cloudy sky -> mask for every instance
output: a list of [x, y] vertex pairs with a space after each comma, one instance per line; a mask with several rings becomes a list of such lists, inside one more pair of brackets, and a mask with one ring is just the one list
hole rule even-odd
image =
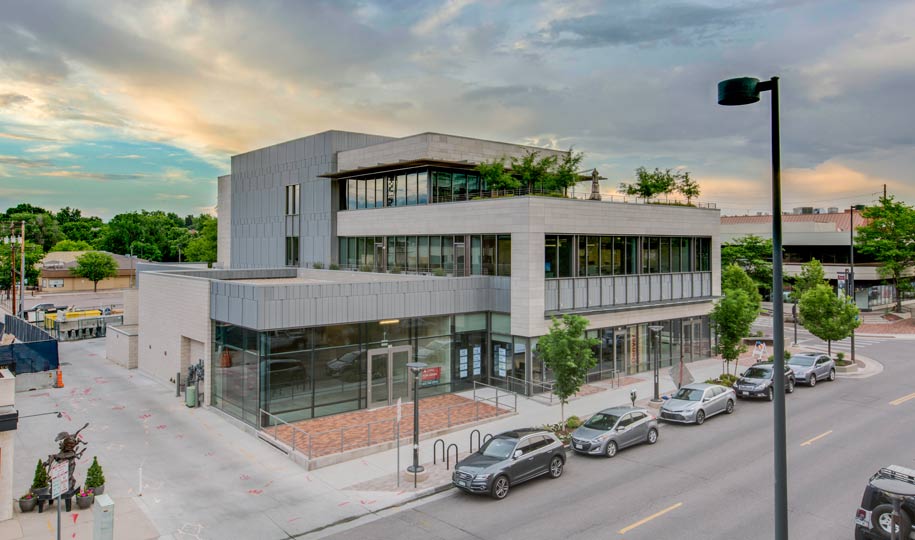
[[0, 209], [23, 201], [53, 209], [71, 205], [105, 218], [129, 210], [164, 209], [182, 214], [212, 210], [216, 199], [216, 176], [227, 173], [230, 155], [324, 130], [341, 129], [397, 136], [432, 131], [585, 151], [585, 166], [600, 169], [608, 193], [631, 178], [636, 167], [686, 168], [701, 184], [703, 201], [714, 202], [728, 215], [769, 209], [770, 158], [769, 97], [749, 108], [716, 106], [716, 82], [734, 76], [781, 77], [783, 206], [841, 207], [874, 201], [883, 188], [915, 204], [915, 3], [907, 0], [591, 1], [449, 0], [327, 1], [117, 1], [3, 0], [0, 12]]

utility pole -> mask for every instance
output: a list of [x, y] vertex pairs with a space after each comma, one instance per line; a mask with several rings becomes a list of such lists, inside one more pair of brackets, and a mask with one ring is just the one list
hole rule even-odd
[[[850, 270], [848, 278], [848, 286], [852, 302], [856, 304], [854, 282], [854, 235], [855, 227], [854, 225], [855, 209], [854, 205], [851, 205], [850, 210]], [[850, 350], [851, 360], [854, 365], [855, 361], [855, 329], [852, 328], [850, 339]]]
[[25, 223], [24, 219], [21, 223], [21, 242], [20, 265], [20, 291], [19, 306], [17, 314], [22, 317], [24, 310], [24, 292], [25, 270]]
[[887, 188], [886, 184], [883, 184], [883, 198], [886, 199], [887, 195]]
[[11, 292], [11, 297], [10, 312], [15, 314], [16, 308], [16, 274], [15, 247], [14, 243], [15, 235], [15, 226], [11, 223], [10, 230], [10, 242], [11, 256], [10, 260], [11, 272], [11, 282], [10, 286]]

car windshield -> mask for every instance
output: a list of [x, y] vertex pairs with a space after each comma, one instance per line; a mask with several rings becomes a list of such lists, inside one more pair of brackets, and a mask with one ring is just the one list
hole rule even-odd
[[701, 401], [703, 394], [703, 390], [690, 388], [681, 388], [673, 397], [674, 399], [692, 401]]
[[492, 457], [500, 459], [506, 459], [511, 456], [511, 454], [517, 443], [517, 439], [499, 438], [493, 438], [483, 445], [480, 451], [481, 455], [488, 457]]
[[767, 379], [771, 377], [771, 372], [769, 368], [757, 367], [752, 367], [746, 371], [743, 376], [747, 378], [763, 379]]
[[788, 364], [806, 367], [812, 366], [816, 358], [808, 356], [796, 356], [788, 360]]
[[584, 427], [599, 430], [611, 430], [620, 417], [611, 414], [603, 413], [597, 413], [591, 417], [588, 421], [584, 423]]

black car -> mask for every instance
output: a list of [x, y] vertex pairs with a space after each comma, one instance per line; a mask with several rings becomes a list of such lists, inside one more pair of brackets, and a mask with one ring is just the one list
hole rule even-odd
[[[774, 385], [773, 372], [774, 364], [769, 362], [755, 364], [746, 370], [736, 382], [733, 386], [738, 398], [761, 397], [765, 398], [771, 401], [774, 399]], [[795, 385], [795, 375], [786, 363], [784, 372], [785, 382], [785, 388], [787, 393], [793, 393]]]
[[566, 458], [565, 448], [552, 432], [531, 428], [517, 430], [499, 434], [485, 442], [478, 451], [457, 463], [452, 478], [452, 482], [454, 486], [468, 493], [483, 494], [490, 494], [494, 499], [504, 499], [512, 486], [548, 473], [552, 479], [561, 476]]
[[895, 538], [906, 539], [910, 538], [915, 530], [912, 525], [915, 518], [915, 470], [900, 466], [892, 465], [881, 469], [871, 477], [864, 491], [861, 504], [855, 515], [855, 540], [890, 539], [893, 506], [891, 497], [898, 497], [901, 503], [900, 513], [897, 519], [896, 530], [905, 532], [904, 536], [898, 534]]

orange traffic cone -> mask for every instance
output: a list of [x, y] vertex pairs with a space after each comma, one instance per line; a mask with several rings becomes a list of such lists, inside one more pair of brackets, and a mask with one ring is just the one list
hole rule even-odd
[[54, 386], [56, 388], [64, 388], [64, 384], [62, 374], [62, 372], [59, 368], [57, 371], [57, 377], [56, 382]]

